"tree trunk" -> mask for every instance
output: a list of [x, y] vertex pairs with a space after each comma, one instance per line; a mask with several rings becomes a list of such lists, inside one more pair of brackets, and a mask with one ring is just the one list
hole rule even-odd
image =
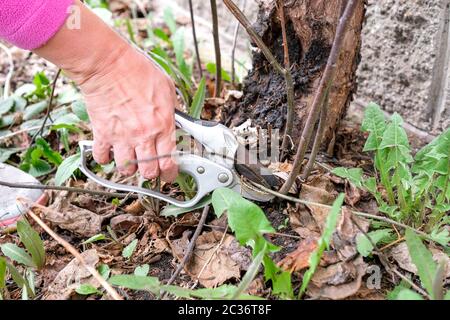
[[[327, 61], [340, 17], [345, 7], [347, 0], [293, 0], [284, 2], [284, 8], [290, 65], [295, 87], [295, 117], [292, 137], [296, 147], [305, 124], [306, 116], [310, 109]], [[238, 125], [250, 118], [255, 125], [268, 128], [284, 129], [286, 119], [286, 91], [284, 78], [275, 71], [269, 64], [261, 52], [257, 51], [253, 57], [253, 67], [244, 81], [244, 95], [239, 103], [227, 111], [226, 124], [232, 126]], [[323, 143], [325, 147], [334, 142], [334, 133], [350, 102], [356, 87], [356, 78], [355, 73], [359, 59], [361, 40], [361, 32], [365, 8], [365, 1], [361, 0], [347, 30], [343, 47], [338, 63], [336, 74], [329, 97], [329, 103], [326, 128]], [[283, 43], [279, 12], [275, 0], [260, 0], [258, 18], [254, 27], [280, 63], [284, 61]]]

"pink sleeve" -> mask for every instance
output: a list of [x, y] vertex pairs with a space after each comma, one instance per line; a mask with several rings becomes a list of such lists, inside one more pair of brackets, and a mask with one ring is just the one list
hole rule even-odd
[[68, 8], [73, 2], [73, 0], [0, 0], [0, 38], [1, 38], [15, 45], [24, 49], [31, 50], [39, 47], [45, 44], [61, 27], [69, 14]]

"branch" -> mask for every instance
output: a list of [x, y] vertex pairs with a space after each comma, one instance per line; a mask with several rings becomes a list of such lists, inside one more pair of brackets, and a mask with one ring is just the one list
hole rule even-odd
[[9, 93], [11, 85], [11, 80], [13, 76], [14, 72], [14, 61], [12, 56], [11, 51], [8, 47], [1, 43], [0, 42], [0, 47], [4, 50], [7, 55], [9, 66], [8, 74], [6, 75], [3, 92], [3, 97], [5, 100], [9, 97]]
[[32, 210], [33, 206], [43, 211], [48, 211], [49, 209], [47, 207], [34, 203], [28, 199], [20, 198], [17, 200], [28, 205], [25, 207], [29, 207], [28, 214], [35, 222], [39, 225], [56, 241], [61, 245], [79, 261], [103, 287], [111, 297], [115, 300], [124, 300], [111, 285], [100, 275], [96, 269], [89, 266], [81, 255], [73, 246], [50, 229], [50, 227], [41, 220]]
[[217, 7], [216, 0], [210, 0], [212, 19], [213, 31], [214, 45], [215, 53], [216, 67], [215, 88], [214, 93], [214, 97], [219, 97], [221, 93], [222, 72], [221, 61], [220, 42], [219, 37], [218, 22]]
[[324, 103], [321, 109], [320, 117], [316, 135], [308, 162], [304, 170], [302, 177], [303, 181], [307, 179], [314, 166], [315, 162], [323, 137], [325, 131], [328, 109], [329, 90], [327, 91]]
[[343, 16], [340, 19], [328, 61], [317, 92], [314, 98], [313, 103], [300, 139], [299, 147], [298, 147], [293, 166], [293, 169], [288, 178], [281, 188], [279, 193], [287, 194], [300, 172], [301, 166], [305, 156], [306, 151], [312, 136], [313, 130], [318, 118], [321, 106], [324, 104], [326, 94], [330, 87], [335, 75], [338, 59], [341, 52], [347, 27], [360, 0], [348, 0]]
[[232, 0], [223, 0], [224, 3], [230, 11], [232, 13], [245, 29], [251, 38], [264, 55], [268, 61], [277, 72], [285, 78], [287, 97], [287, 111], [286, 126], [282, 146], [282, 151], [286, 148], [288, 140], [292, 133], [294, 110], [294, 88], [292, 76], [289, 69], [287, 70], [281, 66], [264, 42], [251, 25], [249, 21], [243, 13]]
[[40, 128], [33, 136], [30, 142], [29, 147], [32, 145], [37, 136], [42, 135], [44, 129], [49, 118], [51, 119], [50, 115], [51, 109], [52, 104], [54, 99], [56, 86], [57, 81], [60, 75], [62, 70], [58, 69], [52, 84], [52, 88], [49, 102], [47, 106], [46, 114]]
[[193, 8], [192, 0], [189, 0], [189, 6], [190, 14], [192, 29], [194, 45], [198, 67], [200, 75], [200, 78], [204, 77], [203, 76], [203, 72], [200, 57], [199, 53], [198, 42], [196, 34], [195, 20]]

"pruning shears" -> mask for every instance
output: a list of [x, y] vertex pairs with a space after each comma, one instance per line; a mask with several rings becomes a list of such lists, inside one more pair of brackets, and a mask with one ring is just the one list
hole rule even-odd
[[187, 208], [195, 206], [204, 196], [218, 188], [227, 187], [239, 193], [246, 198], [263, 202], [273, 199], [272, 195], [257, 188], [250, 182], [255, 182], [269, 188], [276, 186], [278, 182], [277, 178], [265, 167], [258, 162], [254, 164], [239, 163], [238, 159], [248, 159], [247, 150], [244, 145], [239, 143], [232, 130], [217, 122], [194, 119], [188, 115], [177, 110], [175, 114], [176, 126], [191, 136], [204, 147], [204, 153], [200, 156], [192, 153], [178, 152], [174, 158], [178, 162], [179, 170], [193, 177], [197, 187], [197, 193], [191, 200], [182, 201], [153, 190], [144, 188], [142, 183], [138, 186], [125, 185], [109, 181], [94, 174], [88, 167], [88, 154], [92, 152], [93, 141], [80, 141], [81, 157], [80, 170], [90, 179], [105, 187], [121, 191], [132, 192], [162, 200], [179, 207]]

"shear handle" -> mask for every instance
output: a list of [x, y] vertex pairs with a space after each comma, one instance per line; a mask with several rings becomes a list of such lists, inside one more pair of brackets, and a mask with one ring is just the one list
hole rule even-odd
[[81, 151], [81, 159], [80, 170], [89, 178], [99, 184], [111, 189], [128, 192], [133, 192], [156, 198], [179, 207], [188, 208], [197, 204], [203, 197], [217, 188], [230, 186], [234, 180], [232, 172], [228, 169], [209, 160], [192, 154], [180, 154], [176, 160], [179, 166], [179, 170], [188, 174], [194, 178], [197, 188], [197, 192], [194, 198], [187, 201], [181, 201], [156, 191], [140, 187], [120, 184], [109, 181], [98, 176], [89, 170], [87, 163], [87, 154], [92, 152], [93, 141], [80, 141], [79, 144]]

